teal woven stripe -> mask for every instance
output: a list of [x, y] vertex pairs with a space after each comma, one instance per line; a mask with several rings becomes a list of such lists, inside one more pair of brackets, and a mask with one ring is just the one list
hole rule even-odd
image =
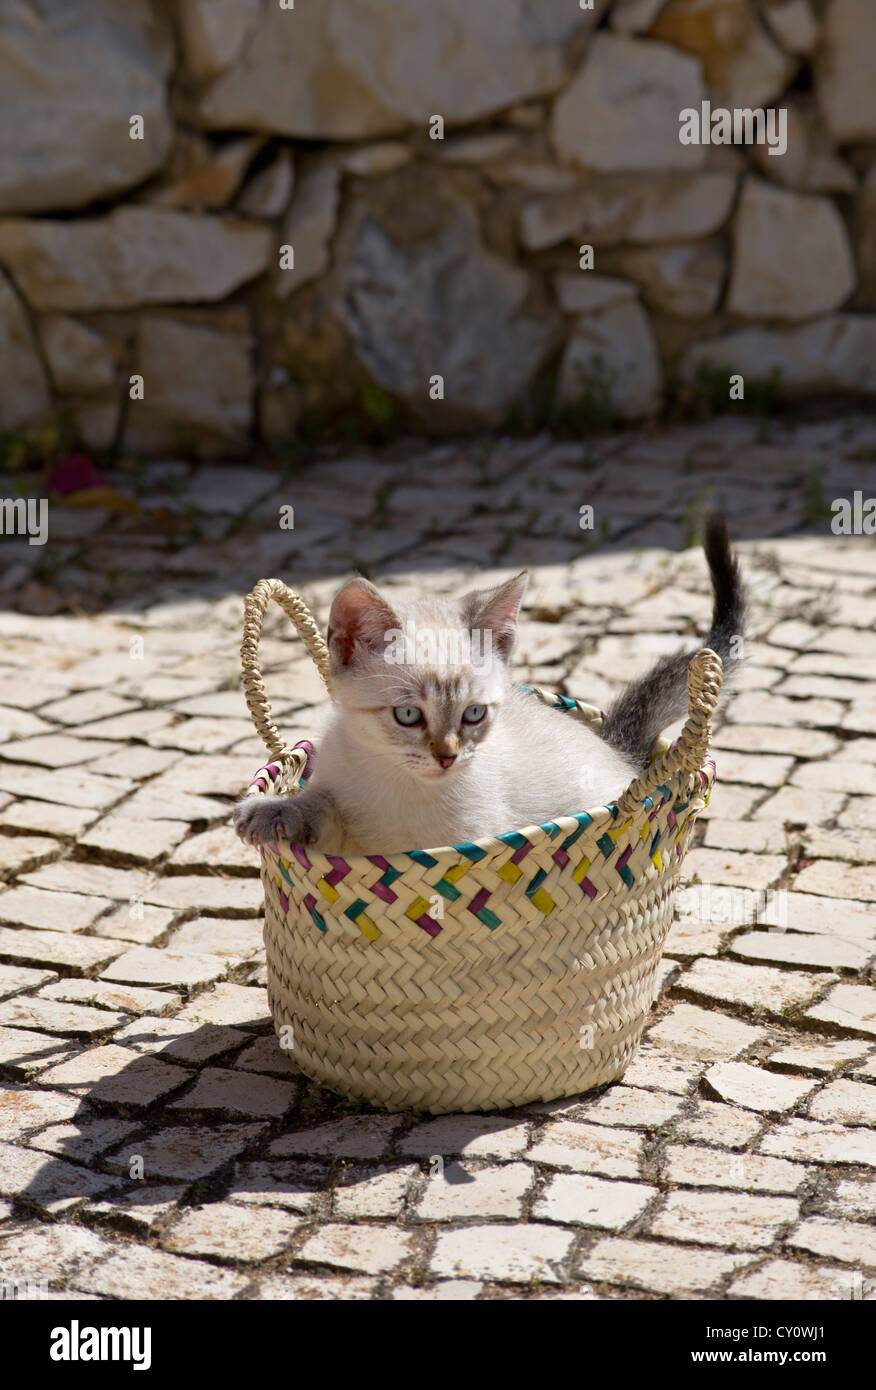
[[546, 877], [546, 870], [540, 869], [536, 873], [526, 889], [526, 896], [531, 898], [535, 895]]
[[572, 817], [579, 822], [578, 829], [572, 832], [562, 843], [561, 848], [565, 851], [569, 849], [592, 823], [592, 818], [586, 813], [581, 813]]
[[528, 844], [526, 838], [518, 832], [508, 832], [497, 837], [498, 839], [507, 844], [514, 849], [518, 850]]
[[430, 868], [434, 867], [438, 861], [426, 852], [421, 850], [408, 851], [408, 857], [423, 867]]
[[456, 844], [452, 847], [474, 862], [476, 862], [486, 857], [486, 851], [480, 848], [474, 843], [469, 842], [465, 843]]
[[448, 900], [453, 901], [459, 898], [462, 893], [443, 878], [433, 885], [436, 891]]

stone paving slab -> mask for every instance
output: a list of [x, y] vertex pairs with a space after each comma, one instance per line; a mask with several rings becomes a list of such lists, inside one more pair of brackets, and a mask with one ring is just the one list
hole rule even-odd
[[[876, 553], [871, 539], [831, 533], [829, 499], [875, 488], [873, 422], [855, 416], [794, 427], [745, 419], [585, 441], [492, 438], [477, 463], [456, 444], [326, 456], [294, 473], [238, 471], [235, 529], [220, 511], [161, 530], [154, 515], [106, 517], [64, 533], [70, 582], [55, 587], [43, 556], [31, 557], [0, 631], [0, 1278], [48, 1279], [52, 1293], [105, 1298], [408, 1300], [579, 1298], [842, 1299], [873, 1289], [876, 1206], [876, 701]], [[676, 649], [707, 616], [703, 559], [690, 542], [697, 513], [725, 501], [754, 601], [748, 667], [715, 726], [718, 785], [695, 835], [644, 1041], [622, 1080], [598, 1093], [491, 1115], [382, 1115], [341, 1099], [303, 1076], [270, 1030], [258, 866], [229, 830], [231, 804], [265, 755], [248, 721], [237, 674], [242, 592], [277, 566], [277, 497], [325, 536], [280, 570], [324, 614], [339, 580], [365, 561], [374, 580], [456, 593], [532, 564], [519, 674], [601, 702], [659, 652]], [[323, 690], [277, 612], [267, 617], [262, 659], [280, 725], [297, 739], [312, 731]], [[222, 470], [184, 466], [186, 493], [196, 508], [222, 488]], [[593, 502], [607, 523], [602, 541], [578, 530], [579, 504]], [[826, 505], [813, 501], [812, 469], [824, 480]]]

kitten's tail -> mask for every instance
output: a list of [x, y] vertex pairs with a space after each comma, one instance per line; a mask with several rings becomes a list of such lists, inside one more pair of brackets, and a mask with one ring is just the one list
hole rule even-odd
[[[641, 767], [647, 766], [651, 747], [662, 729], [687, 714], [687, 672], [693, 651], [662, 658], [643, 677], [627, 686], [609, 709], [602, 731], [603, 739]], [[712, 626], [702, 645], [709, 647], [721, 657], [724, 667], [724, 681], [730, 680], [741, 663], [747, 611], [747, 605], [738, 561], [731, 551], [725, 518], [713, 514], [706, 523], [703, 546], [709, 569], [713, 592]]]

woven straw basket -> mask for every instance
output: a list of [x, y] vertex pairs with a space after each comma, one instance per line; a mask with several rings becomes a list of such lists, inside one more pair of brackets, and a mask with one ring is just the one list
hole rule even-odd
[[[618, 1078], [633, 1056], [655, 995], [656, 970], [672, 916], [672, 891], [695, 819], [708, 800], [715, 772], [708, 754], [710, 723], [721, 685], [721, 660], [705, 648], [689, 663], [689, 717], [678, 740], [623, 792], [617, 803], [460, 845], [348, 859], [283, 842], [261, 848], [269, 1000], [276, 1030], [303, 1073], [338, 1092], [389, 1110], [417, 1109], [433, 1113], [497, 1109], [572, 1095]], [[292, 619], [328, 687], [328, 652], [304, 600], [277, 579], [265, 579], [247, 596], [242, 658], [244, 689], [252, 719], [271, 755], [247, 794], [295, 793], [311, 772], [313, 747], [284, 745], [271, 716], [258, 664], [259, 631], [270, 598]], [[597, 726], [602, 718], [598, 709], [535, 689], [533, 695]]]

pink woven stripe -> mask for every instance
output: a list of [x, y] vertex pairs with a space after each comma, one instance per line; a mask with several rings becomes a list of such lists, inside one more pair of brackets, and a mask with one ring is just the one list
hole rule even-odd
[[326, 882], [333, 887], [334, 887], [348, 874], [352, 871], [352, 867], [345, 859], [328, 854], [325, 856], [334, 866], [331, 873], [326, 876]]

